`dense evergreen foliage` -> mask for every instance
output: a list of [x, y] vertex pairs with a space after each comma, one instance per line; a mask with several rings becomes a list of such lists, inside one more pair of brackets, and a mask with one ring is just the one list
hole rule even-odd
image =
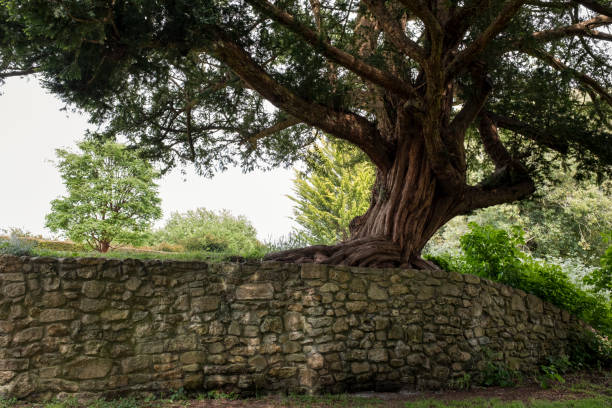
[[349, 225], [352, 219], [365, 213], [369, 205], [371, 192], [375, 177], [375, 172], [374, 168], [360, 151], [352, 146], [340, 141], [324, 140], [310, 150], [306, 158], [306, 167], [304, 171], [296, 171], [296, 176], [293, 182], [295, 195], [290, 197], [296, 204], [294, 208], [295, 219], [301, 227], [307, 241], [311, 244], [326, 244], [331, 245], [348, 239], [350, 235]]
[[46, 226], [54, 232], [63, 231], [73, 242], [84, 243], [101, 252], [109, 251], [111, 244], [138, 244], [144, 242], [153, 221], [161, 217], [160, 202], [155, 181], [160, 175], [148, 162], [141, 159], [137, 152], [129, 150], [123, 145], [111, 142], [101, 144], [93, 142], [81, 142], [79, 146], [80, 152], [76, 153], [61, 149], [56, 150], [59, 160], [57, 165], [67, 190], [68, 195], [51, 201], [51, 211], [46, 218]]
[[[376, 166], [375, 190], [368, 211], [351, 223], [351, 241], [332, 247], [320, 246], [270, 257], [278, 260], [374, 266], [427, 266], [419, 256], [428, 239], [452, 218], [481, 208], [526, 198], [563, 163], [575, 163], [578, 176], [610, 174], [612, 159], [610, 123], [612, 71], [609, 43], [612, 9], [606, 0], [531, 1], [521, 0], [458, 1], [398, 0], [310, 0], [193, 0], [82, 0], [78, 1], [2, 0], [0, 8], [0, 78], [36, 72], [47, 88], [70, 104], [91, 113], [92, 122], [103, 125], [98, 138], [122, 136], [168, 166], [192, 160], [203, 174], [211, 174], [235, 163], [247, 169], [287, 164], [304, 155], [315, 136], [314, 128], [359, 147]], [[492, 170], [475, 182], [467, 177], [468, 160], [474, 151], [483, 149]], [[499, 138], [498, 128], [509, 132], [506, 140]]]

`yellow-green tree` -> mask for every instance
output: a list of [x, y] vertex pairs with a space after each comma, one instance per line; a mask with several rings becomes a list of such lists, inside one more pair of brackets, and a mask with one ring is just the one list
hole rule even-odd
[[332, 244], [346, 240], [350, 237], [349, 225], [352, 219], [365, 213], [369, 205], [372, 186], [375, 178], [375, 171], [373, 166], [359, 150], [344, 142], [325, 139], [312, 148], [307, 157], [305, 171], [296, 171], [296, 176], [293, 181], [295, 196], [288, 196], [297, 204], [294, 208], [294, 218], [303, 229], [306, 240], [312, 244]]

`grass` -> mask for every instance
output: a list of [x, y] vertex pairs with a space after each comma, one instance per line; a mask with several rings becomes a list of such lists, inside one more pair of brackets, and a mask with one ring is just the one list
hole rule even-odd
[[315, 406], [332, 407], [342, 407], [361, 408], [380, 407], [384, 407], [384, 402], [377, 398], [369, 398], [353, 396], [346, 394], [327, 394], [322, 396], [312, 395], [291, 395], [285, 399], [285, 403], [289, 406], [302, 408], [306, 408]]
[[612, 406], [612, 399], [604, 397], [596, 398], [557, 401], [533, 400], [527, 403], [519, 401], [501, 401], [498, 399], [486, 399], [478, 398], [455, 401], [424, 400], [413, 402], [407, 402], [405, 408], [603, 408]]
[[236, 258], [236, 255], [231, 253], [209, 252], [151, 252], [124, 250], [113, 250], [106, 253], [102, 253], [95, 251], [61, 251], [33, 248], [31, 252], [31, 256], [43, 256], [63, 258], [72, 257], [92, 257], [97, 258], [120, 259], [160, 260], [193, 261], [218, 262], [228, 261]]

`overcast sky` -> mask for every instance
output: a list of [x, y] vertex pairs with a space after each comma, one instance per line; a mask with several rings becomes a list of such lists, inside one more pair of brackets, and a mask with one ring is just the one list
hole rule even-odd
[[[76, 148], [75, 142], [81, 139], [88, 125], [86, 116], [61, 110], [63, 103], [40, 87], [35, 79], [10, 78], [1, 89], [0, 102], [0, 229], [16, 227], [38, 234], [52, 235], [44, 226], [45, 215], [50, 211], [50, 201], [66, 192], [57, 170], [52, 162], [55, 158], [55, 148]], [[255, 172], [244, 174], [238, 169], [232, 169], [209, 179], [198, 176], [192, 169], [186, 168], [186, 175], [177, 170], [165, 176], [159, 181], [164, 219], [172, 212], [203, 207], [214, 210], [227, 209], [236, 215], [245, 215], [257, 230], [259, 239], [277, 238], [289, 232], [295, 224], [290, 218], [292, 214], [292, 203], [285, 195], [291, 193], [293, 171], [280, 169], [269, 172]]]

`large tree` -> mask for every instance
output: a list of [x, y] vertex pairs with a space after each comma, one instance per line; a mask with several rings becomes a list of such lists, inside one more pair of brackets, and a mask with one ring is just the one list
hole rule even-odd
[[[354, 144], [368, 156], [378, 169], [370, 209], [351, 223], [351, 239], [335, 246], [318, 246], [272, 255], [269, 259], [369, 266], [426, 266], [419, 253], [433, 233], [457, 214], [528, 197], [551, 163], [569, 159], [579, 161], [581, 170], [609, 174], [612, 158], [610, 126], [612, 72], [610, 51], [612, 8], [607, 0], [390, 0], [199, 0], [2, 0], [0, 12], [0, 78], [36, 71], [49, 89], [71, 104], [89, 112], [94, 122], [106, 124], [109, 134], [120, 134], [169, 166], [182, 161], [194, 161], [205, 175], [237, 162], [247, 169], [291, 163], [314, 140], [313, 128]], [[466, 182], [466, 157], [473, 146], [465, 142], [467, 130], [478, 129], [481, 142], [495, 169], [478, 183]], [[504, 144], [497, 133], [500, 128], [513, 132], [510, 141]]]

